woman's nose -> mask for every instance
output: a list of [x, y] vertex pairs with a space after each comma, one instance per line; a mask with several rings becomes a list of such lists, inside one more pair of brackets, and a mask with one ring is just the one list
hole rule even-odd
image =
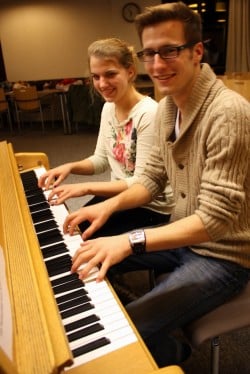
[[107, 85], [107, 79], [104, 77], [100, 77], [99, 80], [99, 86], [102, 87]]

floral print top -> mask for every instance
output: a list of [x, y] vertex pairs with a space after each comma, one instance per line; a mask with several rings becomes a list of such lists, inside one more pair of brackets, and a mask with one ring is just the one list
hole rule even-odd
[[158, 105], [156, 101], [149, 97], [144, 96], [132, 109], [127, 119], [121, 122], [118, 121], [115, 114], [115, 107], [114, 103], [106, 102], [103, 107], [99, 132], [95, 152], [90, 158], [94, 165], [95, 173], [98, 174], [110, 169], [111, 173], [111, 180], [125, 180], [128, 186], [134, 183], [143, 170], [153, 143], [154, 133], [154, 121], [155, 115]]
[[[95, 174], [99, 174], [105, 172], [108, 168], [111, 173], [111, 180], [123, 180], [127, 183], [128, 187], [139, 180], [139, 177], [143, 171], [150, 154], [154, 139], [155, 134], [154, 127], [154, 121], [158, 103], [149, 97], [144, 97], [131, 110], [128, 117], [125, 121], [119, 122], [116, 117], [115, 112], [115, 104], [106, 102], [103, 107], [99, 132], [95, 151], [93, 155], [89, 157], [95, 168]], [[173, 205], [173, 201], [166, 201], [161, 197], [155, 199], [144, 207], [146, 207], [155, 211], [168, 214], [171, 210]], [[168, 196], [170, 194], [167, 192], [164, 196]]]
[[134, 174], [136, 158], [136, 149], [137, 135], [137, 131], [135, 127], [133, 127], [133, 121], [131, 117], [127, 122], [123, 128], [119, 128], [118, 131], [114, 128], [112, 128], [113, 138], [111, 142], [111, 146], [114, 157], [121, 165], [121, 169], [122, 167], [126, 176], [131, 176]]

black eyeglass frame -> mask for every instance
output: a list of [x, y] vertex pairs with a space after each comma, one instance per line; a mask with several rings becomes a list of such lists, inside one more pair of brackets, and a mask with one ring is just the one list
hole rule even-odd
[[[178, 57], [180, 52], [185, 49], [193, 46], [199, 42], [191, 42], [178, 46], [170, 45], [166, 45], [161, 47], [157, 50], [150, 49], [150, 48], [137, 52], [137, 56], [140, 61], [145, 62], [151, 62], [154, 60], [154, 56], [158, 53], [162, 60], [169, 60], [174, 59]], [[174, 56], [164, 57], [161, 52], [163, 49], [166, 50], [168, 49], [172, 51], [173, 53], [175, 50], [175, 54]], [[151, 53], [152, 55], [145, 58], [144, 54], [146, 51]]]

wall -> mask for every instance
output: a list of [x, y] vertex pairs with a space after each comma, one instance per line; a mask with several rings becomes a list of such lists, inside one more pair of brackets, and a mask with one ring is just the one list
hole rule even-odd
[[[0, 7], [0, 38], [7, 77], [8, 81], [54, 79], [87, 76], [88, 72], [86, 52], [89, 44], [96, 39], [114, 36], [124, 39], [134, 45], [136, 49], [140, 49], [139, 40], [133, 23], [129, 23], [123, 20], [121, 13], [122, 8], [126, 0], [37, 0], [32, 1], [22, 0], [20, 5], [20, 0], [1, 0]], [[136, 0], [137, 4], [141, 6], [142, 11], [145, 6], [160, 4], [160, 1], [152, 0], [146, 1]], [[139, 63], [139, 73], [144, 73], [143, 65]]]

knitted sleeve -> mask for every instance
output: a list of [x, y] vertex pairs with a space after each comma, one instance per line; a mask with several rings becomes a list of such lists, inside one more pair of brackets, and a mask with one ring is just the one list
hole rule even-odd
[[199, 215], [205, 225], [206, 229], [212, 240], [218, 240], [224, 236], [226, 232], [238, 227], [240, 232], [247, 222], [242, 222], [249, 216], [243, 212], [247, 207], [247, 200], [246, 191], [250, 188], [245, 186], [246, 182], [249, 178], [250, 119], [250, 105], [238, 95], [231, 95], [230, 91], [226, 91], [223, 99], [215, 100], [211, 109], [210, 128], [206, 144], [206, 157], [205, 166], [202, 173], [200, 187], [200, 192], [198, 196], [198, 209], [194, 212]]

